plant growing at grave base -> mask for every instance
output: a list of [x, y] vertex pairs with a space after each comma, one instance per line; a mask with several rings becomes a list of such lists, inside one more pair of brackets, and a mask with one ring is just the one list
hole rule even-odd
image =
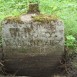
[[70, 35], [66, 36], [65, 46], [66, 46], [70, 48], [75, 48], [76, 46], [76, 40], [74, 36], [73, 35]]

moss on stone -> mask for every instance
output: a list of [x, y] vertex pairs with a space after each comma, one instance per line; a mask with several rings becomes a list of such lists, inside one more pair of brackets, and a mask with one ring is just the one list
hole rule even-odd
[[33, 21], [39, 21], [37, 22], [47, 23], [53, 21], [55, 21], [59, 18], [57, 16], [53, 15], [40, 14], [40, 15], [35, 16], [31, 17], [33, 18]]
[[7, 21], [7, 23], [21, 23], [22, 25], [23, 21], [22, 22], [19, 16], [8, 16], [10, 17], [5, 17], [7, 18], [3, 19]]
[[[55, 21], [59, 18], [57, 16], [53, 15], [40, 14], [39, 14], [35, 16], [32, 16], [33, 21], [36, 22], [48, 23], [52, 21]], [[6, 17], [4, 20], [8, 21], [5, 23], [18, 23], [22, 24], [23, 22], [22, 20], [21, 22], [20, 16], [8, 16], [10, 17]]]

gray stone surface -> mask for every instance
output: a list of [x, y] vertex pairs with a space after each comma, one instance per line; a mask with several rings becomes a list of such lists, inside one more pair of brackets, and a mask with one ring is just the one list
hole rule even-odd
[[[62, 21], [61, 20], [51, 21], [50, 23], [34, 22], [33, 23], [31, 16], [33, 15], [31, 14], [29, 15], [25, 15], [21, 16], [21, 21], [23, 21], [23, 23], [22, 24], [18, 23], [7, 23], [7, 19], [6, 21], [3, 21], [2, 34], [3, 35], [2, 38], [3, 50], [5, 58], [5, 64], [4, 62], [6, 70], [6, 71], [11, 72], [17, 72], [18, 74], [18, 71], [21, 76], [23, 72], [25, 74], [28, 75], [36, 74], [35, 75], [38, 73], [44, 73], [48, 71], [46, 70], [53, 70], [56, 64], [59, 63], [60, 60], [64, 51], [64, 25]], [[35, 74], [35, 71], [37, 73]], [[43, 72], [40, 72], [41, 71]]]

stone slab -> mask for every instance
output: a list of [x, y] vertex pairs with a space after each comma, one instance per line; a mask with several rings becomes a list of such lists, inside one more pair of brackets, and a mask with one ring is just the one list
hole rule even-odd
[[53, 72], [53, 70], [57, 64], [60, 60], [64, 52], [64, 25], [62, 21], [60, 20], [52, 21], [48, 23], [36, 22], [32, 21], [32, 20], [31, 16], [35, 15], [29, 14], [31, 15], [25, 15], [21, 16], [21, 21], [23, 21], [23, 23], [15, 23], [17, 22], [10, 23], [8, 22], [7, 24], [7, 20], [5, 21], [3, 21], [2, 28], [2, 36], [3, 34], [2, 38], [3, 50], [5, 62], [4, 63], [7, 73], [8, 72], [14, 73], [17, 72], [17, 74], [24, 75], [33, 75], [33, 76], [37, 74], [41, 74], [39, 75], [46, 73], [48, 71]]

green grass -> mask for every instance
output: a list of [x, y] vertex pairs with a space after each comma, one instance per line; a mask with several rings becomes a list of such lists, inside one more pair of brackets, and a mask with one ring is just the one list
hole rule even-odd
[[77, 0], [38, 0], [40, 1], [36, 0], [0, 0], [0, 20], [3, 20], [5, 17], [10, 16], [14, 16], [19, 15], [24, 12], [26, 13], [26, 10], [27, 12], [29, 2], [32, 2], [30, 1], [34, 2], [38, 2], [39, 4], [41, 13], [46, 14], [54, 14], [58, 16], [64, 21], [65, 27], [65, 36], [67, 36], [71, 35], [77, 39]]

